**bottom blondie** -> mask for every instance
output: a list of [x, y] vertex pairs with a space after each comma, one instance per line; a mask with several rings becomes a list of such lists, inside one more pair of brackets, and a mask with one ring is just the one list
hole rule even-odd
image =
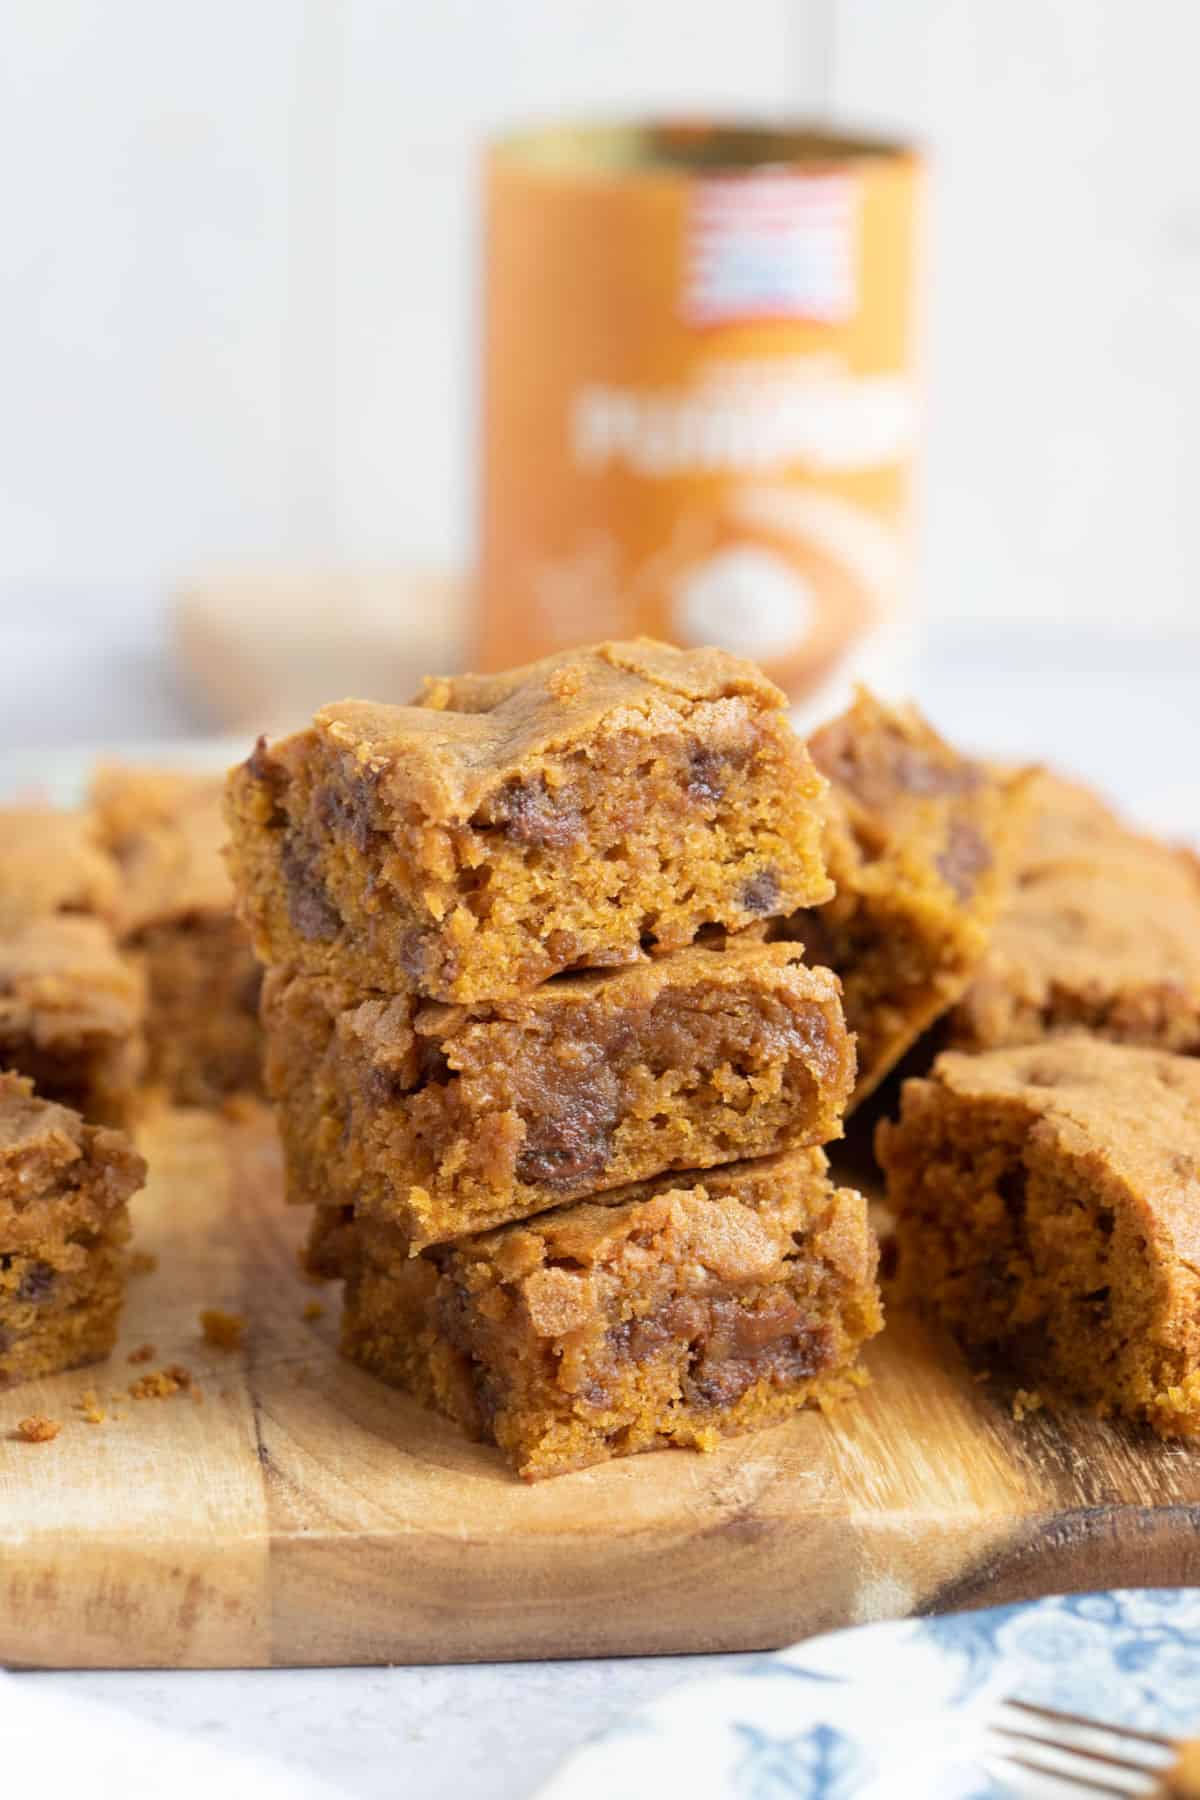
[[905, 1083], [899, 1121], [880, 1124], [876, 1142], [896, 1218], [900, 1292], [937, 1312], [968, 1349], [996, 1359], [1043, 1395], [1146, 1421], [1164, 1435], [1200, 1435], [1200, 1061], [1076, 1036], [1025, 1048], [940, 1056], [930, 1078]]
[[99, 1360], [111, 1352], [125, 1287], [129, 1198], [145, 1181], [145, 1164], [122, 1133], [85, 1124], [75, 1112], [35, 1097], [29, 1081], [0, 1072], [0, 1387]]
[[318, 1264], [349, 1263], [341, 1348], [350, 1359], [452, 1417], [473, 1436], [493, 1440], [527, 1480], [561, 1474], [610, 1458], [670, 1445], [712, 1449], [722, 1436], [777, 1421], [806, 1404], [832, 1400], [850, 1388], [858, 1349], [883, 1325], [875, 1279], [877, 1252], [861, 1194], [832, 1186], [822, 1151], [804, 1150], [698, 1173], [666, 1176], [432, 1250], [407, 1261], [395, 1226], [325, 1216], [317, 1222]]

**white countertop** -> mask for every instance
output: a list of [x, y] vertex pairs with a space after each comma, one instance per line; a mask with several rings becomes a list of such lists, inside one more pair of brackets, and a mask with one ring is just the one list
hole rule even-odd
[[[351, 1800], [393, 1800], [397, 1796], [524, 1800], [572, 1747], [669, 1686], [739, 1659], [731, 1657], [455, 1667], [211, 1673], [37, 1674], [18, 1678], [58, 1692], [85, 1695], [145, 1720], [192, 1732], [208, 1743], [267, 1755]], [[1095, 780], [1150, 825], [1200, 841], [1200, 640], [1120, 642], [1093, 637], [1014, 641], [969, 637], [924, 660], [914, 685], [917, 694], [947, 734], [995, 754], [1045, 757]], [[133, 736], [129, 723], [141, 681], [151, 679], [154, 731], [194, 734], [198, 723], [171, 702], [171, 678], [149, 645], [117, 715], [111, 685], [98, 687], [94, 714], [85, 709], [86, 682], [75, 695], [70, 735], [75, 740]], [[21, 689], [24, 713], [30, 715], [30, 689], [10, 667], [0, 670], [0, 720], [12, 720], [5, 688]]]

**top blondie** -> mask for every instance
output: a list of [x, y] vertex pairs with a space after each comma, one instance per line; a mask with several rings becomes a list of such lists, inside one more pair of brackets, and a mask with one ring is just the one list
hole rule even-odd
[[706, 925], [733, 930], [831, 897], [822, 851], [823, 781], [788, 723], [784, 696], [753, 665], [711, 648], [684, 652], [640, 638], [570, 651], [502, 675], [428, 679], [415, 705], [397, 706], [350, 700], [324, 707], [308, 729], [256, 750], [229, 778], [230, 855], [241, 908], [264, 962], [330, 975], [364, 990], [412, 989], [447, 1003], [506, 998], [570, 968], [625, 964], [690, 943]]

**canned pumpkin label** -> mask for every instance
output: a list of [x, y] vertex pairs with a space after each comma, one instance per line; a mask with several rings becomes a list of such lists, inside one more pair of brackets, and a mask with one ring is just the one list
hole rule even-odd
[[485, 667], [500, 667], [585, 639], [646, 633], [683, 644], [715, 643], [758, 659], [797, 700], [819, 711], [852, 674], [887, 678], [875, 655], [906, 606], [910, 563], [910, 478], [918, 428], [911, 339], [916, 159], [897, 149], [790, 133], [648, 127], [531, 134], [496, 147], [488, 171], [479, 651]]

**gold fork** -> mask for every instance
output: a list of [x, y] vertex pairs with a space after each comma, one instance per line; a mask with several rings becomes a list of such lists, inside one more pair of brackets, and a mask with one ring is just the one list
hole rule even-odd
[[1179, 1764], [1181, 1743], [1164, 1735], [1102, 1724], [1094, 1719], [1014, 1699], [1003, 1701], [999, 1714], [989, 1722], [988, 1730], [1001, 1744], [988, 1749], [988, 1762], [1038, 1777], [1036, 1787], [1026, 1781], [1022, 1793], [1045, 1795], [1086, 1794], [1124, 1797], [1200, 1793], [1200, 1789], [1165, 1787], [1164, 1778]]

